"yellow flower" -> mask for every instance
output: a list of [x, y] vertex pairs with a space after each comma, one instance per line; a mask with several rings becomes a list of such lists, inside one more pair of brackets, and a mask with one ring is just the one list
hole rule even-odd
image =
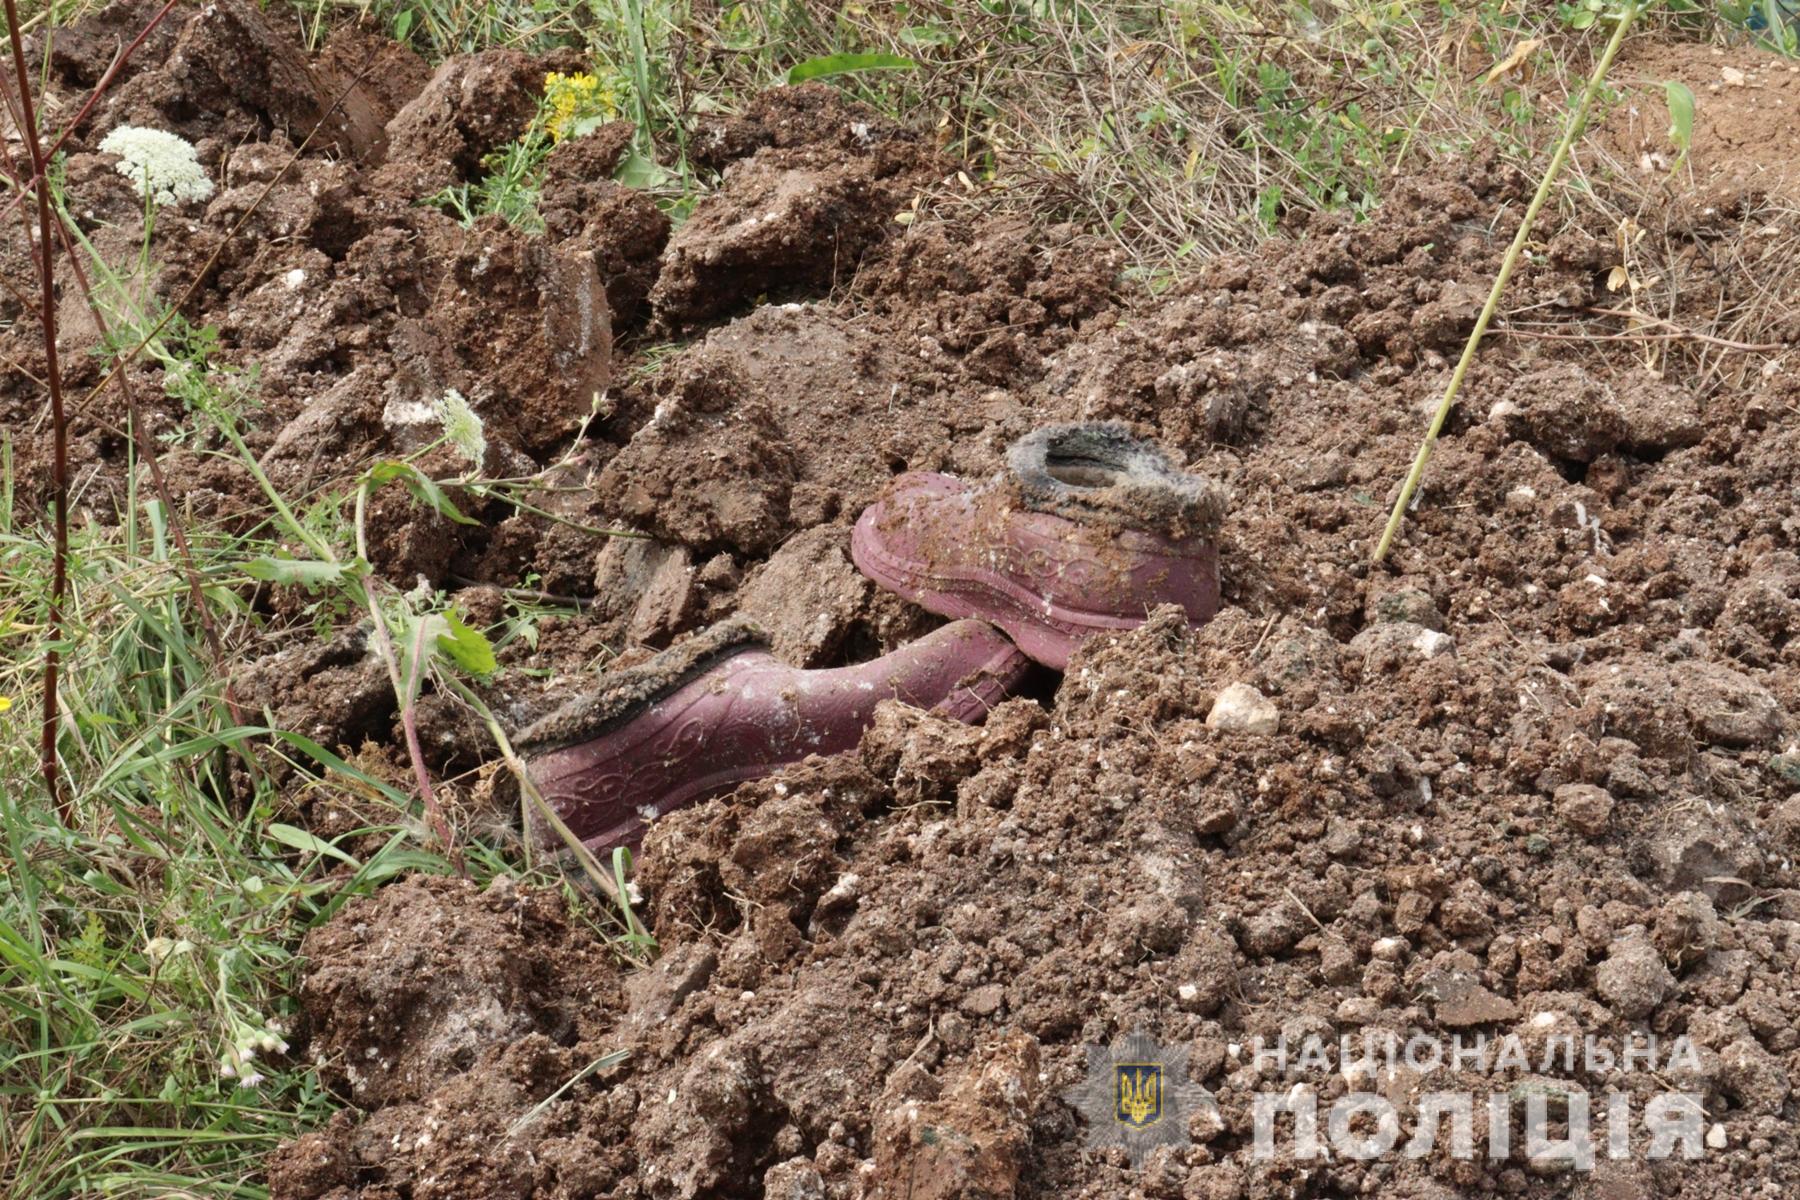
[[12, 706], [12, 700], [4, 695], [0, 695], [0, 713], [6, 713]]
[[545, 76], [544, 106], [542, 112], [543, 127], [550, 135], [553, 142], [559, 142], [567, 137], [584, 135], [619, 112], [614, 90], [591, 73], [565, 74], [553, 71]]

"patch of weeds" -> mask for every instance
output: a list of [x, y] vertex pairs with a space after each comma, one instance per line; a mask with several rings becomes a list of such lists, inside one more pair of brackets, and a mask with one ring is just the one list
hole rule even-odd
[[[726, 106], [809, 62], [887, 55], [917, 63], [917, 69], [866, 72], [842, 78], [843, 89], [909, 124], [931, 120], [948, 152], [967, 161], [988, 200], [1043, 221], [1073, 221], [1114, 236], [1135, 265], [1154, 273], [1197, 253], [1241, 246], [1268, 234], [1287, 217], [1324, 209], [1365, 213], [1411, 156], [1461, 153], [1492, 137], [1523, 158], [1535, 154], [1556, 106], [1541, 104], [1530, 78], [1538, 67], [1551, 93], [1587, 37], [1562, 26], [1550, 6], [1517, 6], [1503, 1], [1270, 5], [1252, 0], [1181, 0], [1174, 5], [984, 2], [935, 8], [723, 4], [672, 44], [715, 46], [723, 53], [684, 55], [690, 65], [678, 80], [683, 112], [701, 111], [701, 97]], [[1524, 43], [1533, 68], [1491, 87], [1482, 74]]]
[[467, 226], [486, 216], [498, 216], [512, 226], [536, 235], [545, 228], [538, 208], [544, 166], [552, 150], [563, 140], [583, 136], [620, 115], [617, 87], [591, 73], [568, 75], [552, 72], [545, 77], [545, 89], [534, 117], [522, 136], [483, 158], [484, 177], [471, 183], [451, 186], [430, 197], [428, 202], [443, 208]]
[[[288, 1058], [294, 947], [302, 933], [348, 896], [404, 869], [448, 870], [441, 857], [415, 848], [404, 794], [296, 735], [269, 730], [254, 713], [232, 714], [201, 628], [209, 619], [230, 643], [256, 629], [233, 565], [257, 543], [215, 531], [194, 539], [205, 611], [194, 605], [172, 547], [169, 513], [130, 484], [115, 525], [82, 521], [72, 537], [62, 691], [67, 714], [58, 747], [72, 791], [67, 826], [35, 773], [34, 722], [21, 703], [0, 718], [0, 837], [7, 865], [0, 877], [0, 1194], [23, 1197], [179, 1194], [239, 1198], [276, 1141], [320, 1120], [334, 1107], [307, 1067]], [[40, 610], [52, 570], [47, 538], [11, 508], [11, 455], [0, 454], [0, 573], [10, 582], [0, 612], [0, 696], [36, 695], [42, 633], [25, 615]], [[382, 849], [357, 858], [284, 822], [297, 790], [342, 791], [365, 811], [390, 811], [392, 827], [364, 829]]]
[[[946, 151], [964, 161], [987, 201], [1045, 222], [1073, 221], [1115, 238], [1131, 262], [1147, 271], [1174, 267], [1189, 254], [1245, 246], [1310, 211], [1368, 212], [1391, 177], [1489, 141], [1527, 170], [1555, 134], [1563, 101], [1604, 34], [1606, 0], [1565, 0], [1535, 7], [1498, 0], [1270, 4], [1262, 0], [1180, 0], [1167, 4], [977, 0], [968, 4], [851, 6], [810, 0], [771, 5], [738, 0], [591, 0], [577, 29], [557, 0], [510, 0], [511, 7], [483, 12], [475, 25], [505, 29], [486, 43], [517, 44], [531, 28], [588, 49], [638, 138], [616, 178], [651, 192], [678, 221], [709, 184], [688, 163], [686, 140], [697, 119], [740, 108], [766, 86], [817, 76], [902, 123], [932, 126]], [[510, 147], [496, 156], [484, 180], [439, 199], [465, 221], [490, 212], [535, 228], [534, 183], [546, 145]], [[1668, 0], [1656, 9], [1661, 29], [1705, 39], [1733, 26], [1775, 44], [1792, 33], [1793, 0]], [[417, 11], [409, 36], [454, 18], [453, 0], [407, 0], [379, 12]], [[432, 46], [458, 40], [433, 33]]]
[[466, 226], [486, 216], [498, 216], [515, 227], [534, 234], [543, 232], [544, 225], [538, 209], [542, 169], [554, 142], [536, 121], [519, 139], [486, 156], [482, 163], [485, 174], [477, 181], [447, 187], [426, 201], [444, 209]]

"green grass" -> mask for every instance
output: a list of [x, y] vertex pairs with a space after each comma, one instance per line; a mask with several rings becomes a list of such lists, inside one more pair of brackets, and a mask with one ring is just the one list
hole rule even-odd
[[[347, 493], [313, 498], [300, 514], [270, 486], [236, 432], [255, 411], [255, 373], [218, 362], [215, 336], [173, 315], [134, 309], [132, 288], [97, 259], [88, 264], [117, 347], [147, 339], [146, 354], [192, 419], [179, 438], [196, 450], [233, 457], [266, 488], [268, 520], [244, 532], [188, 528], [197, 601], [167, 513], [130, 460], [112, 519], [84, 520], [71, 533], [58, 748], [70, 794], [55, 803], [38, 775], [35, 744], [52, 551], [41, 517], [16, 507], [11, 442], [0, 442], [0, 644], [0, 954], [0, 1194], [25, 1200], [96, 1195], [262, 1197], [261, 1161], [280, 1139], [316, 1125], [336, 1106], [308, 1067], [286, 1055], [299, 939], [349, 899], [403, 872], [533, 875], [542, 884], [566, 885], [555, 869], [515, 861], [420, 811], [413, 779], [379, 755], [353, 762], [227, 702], [220, 680], [239, 661], [363, 614], [382, 634], [402, 714], [429, 677], [485, 713], [480, 697], [457, 676], [492, 670], [490, 644], [434, 598], [406, 595], [372, 577], [362, 547], [365, 500], [377, 487], [398, 484], [441, 511], [455, 511], [444, 487], [404, 460], [369, 465]], [[311, 583], [311, 611], [278, 630], [250, 602], [259, 585]], [[368, 825], [327, 843], [299, 823], [308, 801], [373, 815]], [[446, 404], [446, 432], [478, 460], [479, 427], [465, 410]], [[617, 892], [622, 863], [605, 866], [583, 862], [596, 886]], [[621, 954], [640, 955], [652, 947], [640, 926], [620, 936]], [[529, 607], [502, 624], [504, 638], [532, 637]], [[495, 496], [528, 495], [528, 481], [504, 481]], [[474, 490], [489, 484], [465, 475], [452, 482]]]
[[[272, 735], [250, 714], [241, 725], [227, 711], [158, 504], [132, 493], [116, 526], [85, 525], [73, 537], [63, 697], [67, 712], [61, 746], [77, 820], [65, 827], [36, 778], [34, 614], [41, 612], [50, 565], [45, 538], [8, 504], [0, 511], [0, 572], [10, 583], [0, 625], [7, 651], [0, 673], [0, 694], [14, 700], [0, 729], [0, 836], [6, 844], [0, 891], [0, 1164], [0, 1192], [19, 1198], [102, 1194], [155, 1195], [168, 1186], [207, 1196], [255, 1196], [259, 1160], [280, 1137], [321, 1118], [332, 1106], [308, 1070], [272, 1051], [291, 1017], [292, 957], [299, 935], [349, 895], [403, 869], [444, 870], [442, 859], [417, 849], [404, 793], [344, 765], [322, 777], [332, 756], [292, 735]], [[304, 787], [354, 792], [361, 808], [392, 811], [385, 849], [352, 866], [331, 851], [297, 850], [283, 819]], [[253, 632], [242, 599], [222, 582], [253, 541], [196, 531], [208, 607], [228, 645]], [[297, 782], [279, 791], [271, 780], [284, 760], [299, 767]]]

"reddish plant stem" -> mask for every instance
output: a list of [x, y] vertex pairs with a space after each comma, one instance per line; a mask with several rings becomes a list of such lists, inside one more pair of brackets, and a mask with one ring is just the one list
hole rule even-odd
[[[419, 619], [416, 626], [411, 662], [411, 677], [405, 680], [405, 693], [397, 697], [401, 706], [401, 719], [409, 756], [415, 771], [427, 820], [458, 873], [467, 875], [461, 848], [454, 842], [447, 818], [435, 792], [424, 758], [416, 721], [416, 699], [425, 660], [428, 622]], [[377, 628], [383, 625], [381, 614], [375, 612]]]
[[[48, 792], [65, 827], [73, 827], [73, 806], [59, 776], [57, 750], [59, 645], [63, 636], [63, 609], [67, 588], [68, 524], [67, 436], [57, 341], [53, 229], [47, 181], [47, 160], [38, 133], [30, 73], [26, 62], [15, 0], [3, 0], [23, 122], [20, 135], [30, 155], [34, 176], [32, 188], [37, 210], [37, 266], [41, 295], [41, 329], [46, 361], [46, 384], [50, 399], [53, 428], [52, 501], [54, 508], [53, 580], [47, 619], [47, 645], [43, 682], [44, 697], [39, 766]], [[32, 239], [28, 219], [24, 223], [28, 243]]]

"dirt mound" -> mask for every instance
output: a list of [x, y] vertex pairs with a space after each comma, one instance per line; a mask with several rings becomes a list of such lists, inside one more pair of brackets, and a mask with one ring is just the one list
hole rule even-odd
[[[1162, 1164], [1174, 1193], [1208, 1179], [1271, 1187], [1288, 1166], [1249, 1162], [1251, 1093], [1278, 1083], [1232, 1047], [1298, 1030], [1488, 1031], [1541, 1039], [1542, 1013], [1608, 1039], [1655, 1015], [1655, 1029], [1694, 1036], [1701, 1048], [1695, 1087], [1721, 1096], [1728, 1126], [1792, 1155], [1781, 1113], [1793, 1044], [1780, 973], [1800, 931], [1791, 918], [1727, 916], [1703, 890], [1707, 877], [1763, 879], [1743, 850], [1760, 842], [1750, 798], [1726, 824], [1595, 784], [1580, 785], [1616, 800], [1609, 816], [1583, 815], [1561, 774], [1520, 786], [1489, 754], [1462, 761], [1439, 749], [1499, 717], [1546, 751], [1567, 744], [1585, 713], [1546, 723], [1475, 709], [1420, 730], [1418, 705], [1471, 679], [1531, 676], [1503, 635], [1484, 636], [1430, 658], [1415, 650], [1380, 688], [1358, 687], [1359, 656], [1290, 617], [1269, 634], [1239, 611], [1193, 633], [1172, 612], [1075, 660], [1047, 716], [1032, 702], [1010, 702], [980, 731], [889, 705], [857, 755], [818, 763], [666, 821], [653, 832], [642, 861], [665, 959], [633, 988], [601, 1044], [632, 1049], [632, 1085], [601, 1087], [560, 1114], [613, 1150], [589, 1163], [596, 1171], [626, 1144], [645, 1169], [607, 1182], [617, 1196], [744, 1194], [802, 1181], [826, 1195], [1056, 1195], [1126, 1184], [1121, 1161], [1083, 1159], [1072, 1114], [1050, 1098], [1082, 1078], [1082, 1044], [1151, 1020], [1163, 1041], [1193, 1045], [1204, 1082], [1218, 1093], [1225, 1125], [1189, 1165]], [[1249, 681], [1274, 695], [1289, 731], [1270, 737], [1211, 734], [1203, 721], [1223, 680]], [[1406, 1165], [1383, 1186], [1426, 1196], [1433, 1180], [1465, 1186], [1519, 1169], [1501, 1161], [1477, 1171], [1448, 1158]], [[1777, 1159], [1740, 1150], [1682, 1171], [1730, 1187], [1785, 1177]], [[1367, 1172], [1347, 1164], [1333, 1178], [1353, 1190]], [[381, 1157], [389, 1183], [422, 1186]], [[1504, 1090], [1524, 1075], [1466, 1081]], [[853, 1033], [826, 1013], [858, 1012]], [[346, 1128], [337, 1151], [364, 1155]], [[1411, 1095], [1453, 1082], [1421, 1077]]]
[[544, 67], [529, 56], [511, 49], [495, 49], [447, 60], [389, 123], [391, 146], [389, 171], [401, 177], [393, 181], [420, 198], [456, 182], [477, 176], [483, 157], [522, 134], [534, 113]]
[[659, 272], [661, 257], [671, 229], [671, 220], [647, 194], [615, 183], [611, 176], [629, 147], [634, 130], [630, 122], [621, 121], [608, 124], [590, 135], [561, 143], [549, 156], [540, 207], [549, 237], [572, 240], [593, 250], [614, 319], [625, 327], [640, 327], [649, 315], [649, 294]]
[[821, 82], [770, 90], [754, 98], [743, 113], [701, 117], [691, 137], [690, 153], [696, 165], [719, 171], [767, 146], [781, 149], [814, 146], [856, 154], [867, 153], [872, 146], [886, 142], [921, 143], [921, 135], [876, 115], [848, 99], [838, 90]]
[[1077, 332], [1116, 317], [1121, 298], [1119, 284], [1120, 258], [1115, 251], [1071, 226], [1036, 232], [1021, 222], [997, 220], [964, 225], [933, 221], [911, 229], [858, 275], [853, 294], [928, 352], [954, 359], [961, 370], [980, 382], [1003, 388], [1042, 377], [1045, 358], [1069, 343]]
[[[557, 1109], [608, 1149], [592, 1159], [613, 1196], [1079, 1195], [1450, 1194], [1453, 1189], [1567, 1195], [1569, 1180], [1539, 1177], [1523, 1157], [1308, 1164], [1254, 1154], [1254, 1096], [1343, 1083], [1251, 1055], [1256, 1037], [1512, 1035], [1535, 1051], [1523, 1068], [1423, 1070], [1382, 1089], [1411, 1130], [1430, 1090], [1623, 1089], [1640, 1106], [1667, 1083], [1578, 1068], [1550, 1086], [1538, 1072], [1547, 1030], [1616, 1045], [1645, 1028], [1696, 1048], [1674, 1083], [1704, 1097], [1727, 1142], [1696, 1163], [1601, 1162], [1577, 1191], [1731, 1196], [1796, 1177], [1790, 1081], [1799, 1066], [1785, 962], [1800, 944], [1800, 894], [1793, 879], [1796, 571], [1794, 495], [1778, 484], [1794, 433], [1767, 415], [1793, 385], [1780, 371], [1710, 392], [1526, 339], [1499, 341], [1473, 372], [1391, 570], [1370, 572], [1366, 555], [1457, 346], [1523, 203], [1522, 182], [1478, 158], [1454, 177], [1416, 180], [1365, 226], [1321, 220], [1304, 240], [1217, 262], [1172, 297], [1124, 311], [1083, 254], [997, 226], [900, 236], [873, 253], [842, 303], [758, 308], [675, 357], [624, 404], [642, 428], [606, 468], [598, 493], [663, 539], [603, 577], [612, 621], [655, 618], [659, 639], [739, 605], [782, 619], [793, 660], [830, 663], [884, 641], [883, 603], [841, 564], [841, 526], [893, 470], [922, 466], [985, 474], [1015, 435], [1046, 419], [1110, 415], [1140, 422], [1231, 483], [1238, 499], [1223, 534], [1230, 608], [1198, 631], [1172, 613], [1082, 651], [1047, 702], [1009, 701], [978, 731], [888, 705], [856, 754], [814, 762], [660, 822], [646, 840], [640, 881], [665, 958], [629, 990], [601, 1044], [633, 1051], [618, 1080], [573, 1091]], [[1122, 1155], [1090, 1154], [1062, 1093], [1085, 1076], [1085, 1049], [1139, 1025], [1191, 1050], [1196, 1078], [1217, 1096], [1219, 1125], [1133, 1177]], [[984, 382], [984, 338], [958, 335], [958, 303], [907, 282], [933, 263], [991, 318], [1014, 302], [1035, 361], [1002, 392]], [[1519, 273], [1520, 303], [1583, 306], [1604, 286], [1605, 265], [1573, 235]], [[1256, 689], [1279, 715], [1275, 734], [1233, 733], [1206, 720], [1229, 686]], [[347, 1123], [332, 1144], [359, 1154]]]
[[[334, 966], [310, 973], [301, 994], [303, 1012], [316, 1031], [311, 1046], [325, 1078], [367, 1108], [419, 1100], [464, 1073], [489, 1050], [533, 1033], [561, 1045], [572, 1045], [598, 1014], [618, 1004], [617, 978], [607, 973], [608, 959], [568, 916], [554, 896], [497, 885], [479, 894], [469, 884], [440, 880], [408, 880], [347, 908], [345, 918], [312, 934], [303, 948], [308, 957]], [[576, 975], [586, 978], [583, 987], [570, 991], [564, 984]], [[370, 1038], [379, 1039], [380, 1049], [372, 1054]]]
[[[302, 951], [337, 968], [311, 973], [301, 995], [305, 1020], [317, 1031], [311, 1047], [322, 1078], [381, 1116], [361, 1125], [342, 1119], [294, 1144], [270, 1173], [271, 1189], [283, 1195], [321, 1195], [346, 1185], [399, 1183], [416, 1196], [514, 1194], [519, 1167], [507, 1150], [534, 1148], [552, 1174], [559, 1159], [592, 1160], [598, 1147], [579, 1132], [555, 1120], [540, 1125], [520, 1118], [598, 1056], [588, 1040], [595, 1019], [619, 1008], [619, 982], [610, 954], [571, 920], [554, 895], [512, 888], [503, 880], [481, 893], [463, 882], [405, 881], [346, 908], [343, 920], [311, 934]], [[429, 1177], [456, 1181], [450, 1191], [433, 1190]], [[591, 1178], [601, 1169], [589, 1160], [576, 1178]]]

